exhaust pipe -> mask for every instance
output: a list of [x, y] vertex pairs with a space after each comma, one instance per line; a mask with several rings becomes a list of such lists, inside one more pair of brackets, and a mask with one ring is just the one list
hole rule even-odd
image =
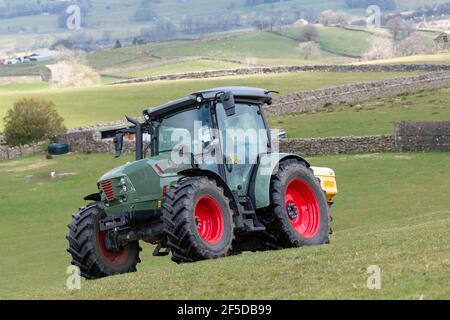
[[144, 159], [143, 154], [143, 139], [142, 124], [136, 119], [126, 116], [126, 119], [131, 123], [135, 125], [136, 137], [136, 161]]

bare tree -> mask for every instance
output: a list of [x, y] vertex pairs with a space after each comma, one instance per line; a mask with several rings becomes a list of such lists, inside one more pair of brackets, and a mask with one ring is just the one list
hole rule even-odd
[[307, 60], [310, 59], [319, 58], [321, 55], [321, 51], [318, 45], [314, 42], [303, 42], [305, 43], [300, 43], [296, 49], [299, 54], [302, 58]]
[[404, 39], [399, 42], [396, 48], [398, 55], [406, 56], [419, 54], [430, 53], [434, 52], [436, 49], [434, 42], [431, 38], [420, 32], [414, 32], [408, 37]]
[[338, 11], [336, 14], [336, 21], [335, 23], [340, 26], [345, 26], [349, 24], [351, 20], [351, 16], [350, 15], [343, 11]]
[[394, 45], [391, 39], [382, 36], [378, 36], [373, 39], [371, 47], [367, 51], [363, 53], [363, 60], [375, 60], [386, 59], [391, 58], [395, 56], [394, 49]]
[[335, 12], [332, 10], [327, 10], [322, 12], [319, 18], [319, 23], [320, 23], [326, 26], [336, 24], [337, 20], [337, 16]]
[[393, 39], [395, 42], [400, 41], [408, 37], [415, 31], [415, 27], [412, 24], [405, 21], [403, 19], [401, 16], [395, 16], [387, 21], [386, 26], [389, 28], [392, 35]]

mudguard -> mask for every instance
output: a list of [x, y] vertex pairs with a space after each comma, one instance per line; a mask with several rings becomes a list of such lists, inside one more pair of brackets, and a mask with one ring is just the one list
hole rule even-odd
[[272, 176], [277, 170], [279, 163], [284, 160], [291, 159], [297, 159], [305, 163], [308, 168], [311, 165], [303, 158], [297, 155], [292, 154], [280, 153], [273, 153], [260, 156], [260, 161], [254, 180], [252, 188], [251, 195], [257, 209], [268, 207], [270, 204], [270, 184]]

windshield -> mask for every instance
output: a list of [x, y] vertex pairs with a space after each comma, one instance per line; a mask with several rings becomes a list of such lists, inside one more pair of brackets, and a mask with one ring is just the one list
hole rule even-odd
[[201, 105], [203, 106], [193, 108], [189, 110], [170, 115], [162, 119], [157, 129], [158, 145], [158, 153], [172, 152], [175, 149], [184, 146], [188, 148], [188, 150], [194, 150], [194, 139], [198, 137], [205, 143], [211, 141], [211, 121], [209, 105]]

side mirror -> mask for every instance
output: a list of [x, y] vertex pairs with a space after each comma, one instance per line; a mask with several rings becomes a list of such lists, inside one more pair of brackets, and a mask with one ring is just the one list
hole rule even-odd
[[223, 106], [227, 116], [231, 116], [235, 115], [236, 111], [235, 110], [235, 102], [233, 93], [229, 91], [230, 92], [225, 92], [225, 93], [221, 95], [221, 102]]
[[119, 158], [121, 156], [123, 149], [124, 134], [122, 133], [117, 133], [114, 139], [115, 149], [115, 158]]

